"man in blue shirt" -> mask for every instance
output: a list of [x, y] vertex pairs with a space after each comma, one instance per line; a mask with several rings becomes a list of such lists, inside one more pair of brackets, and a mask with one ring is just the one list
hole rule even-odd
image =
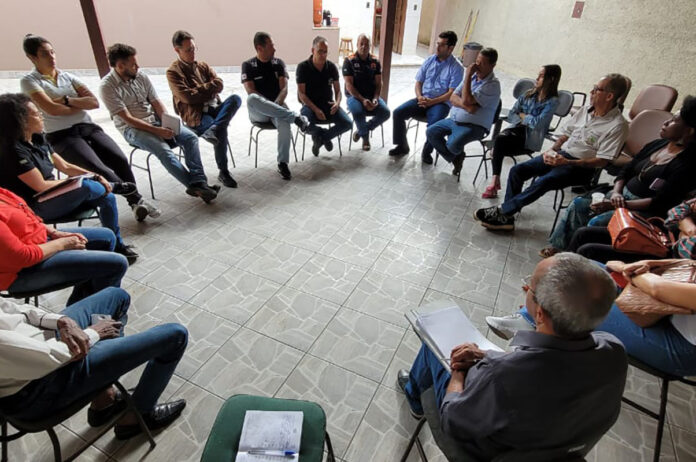
[[[417, 73], [415, 88], [416, 97], [404, 103], [393, 112], [393, 142], [396, 146], [389, 151], [389, 155], [397, 156], [406, 154], [410, 151], [406, 136], [406, 119], [419, 116], [427, 118], [427, 125], [429, 126], [446, 117], [450, 107], [449, 99], [457, 85], [462, 81], [463, 69], [452, 53], [457, 42], [457, 34], [452, 31], [444, 31], [439, 36], [436, 48], [436, 54], [428, 57]], [[432, 163], [432, 145], [426, 141], [422, 154], [424, 162]]]
[[[446, 161], [453, 163], [454, 167], [453, 174], [459, 174], [465, 155], [463, 149], [466, 144], [472, 141], [483, 138], [488, 132], [493, 122], [500, 99], [501, 91], [500, 83], [493, 73], [497, 60], [497, 51], [492, 48], [483, 48], [477, 57], [476, 62], [468, 67], [463, 80], [450, 97], [450, 102], [453, 106], [449, 117], [430, 126], [426, 132], [427, 140]], [[428, 164], [432, 163], [432, 157], [423, 153], [423, 162]]]

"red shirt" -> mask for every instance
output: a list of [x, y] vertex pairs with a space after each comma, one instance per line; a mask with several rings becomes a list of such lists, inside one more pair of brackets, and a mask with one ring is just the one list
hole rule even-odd
[[43, 258], [43, 250], [37, 245], [47, 243], [47, 234], [45, 226], [40, 218], [28, 207], [23, 199], [8, 190], [0, 188], [0, 290], [6, 290], [15, 281], [18, 272], [25, 268], [39, 263]]

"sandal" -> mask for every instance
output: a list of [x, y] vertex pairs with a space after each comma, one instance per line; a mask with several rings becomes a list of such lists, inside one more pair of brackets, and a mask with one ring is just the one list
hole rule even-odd
[[556, 254], [561, 252], [561, 250], [556, 248], [552, 246], [549, 246], [544, 248], [539, 251], [539, 256], [540, 256], [545, 259], [553, 256]]
[[482, 198], [487, 199], [497, 198], [498, 197], [497, 192], [500, 188], [500, 186], [494, 185], [489, 185], [482, 194]]

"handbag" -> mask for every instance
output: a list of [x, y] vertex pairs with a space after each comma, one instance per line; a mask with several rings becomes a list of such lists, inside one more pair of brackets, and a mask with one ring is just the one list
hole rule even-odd
[[608, 230], [611, 236], [613, 248], [619, 251], [652, 255], [663, 258], [670, 254], [674, 239], [672, 233], [664, 231], [653, 223], [665, 223], [659, 218], [655, 217], [646, 219], [624, 208], [617, 208], [614, 213], [608, 225]]
[[[641, 327], [649, 327], [664, 317], [676, 314], [687, 315], [694, 314], [691, 309], [663, 302], [647, 294], [631, 283], [622, 292], [616, 300], [616, 304], [623, 313], [636, 324]], [[684, 283], [696, 283], [696, 261], [686, 260], [679, 261], [661, 266], [651, 271], [667, 280]]]

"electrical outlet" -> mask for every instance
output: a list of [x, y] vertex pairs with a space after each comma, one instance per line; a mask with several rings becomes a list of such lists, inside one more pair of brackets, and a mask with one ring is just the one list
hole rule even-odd
[[576, 1], [573, 10], [572, 14], [572, 18], [577, 18], [577, 19], [581, 18], [583, 11], [585, 2], [583, 1]]
[[367, 2], [366, 4], [366, 8], [369, 9], [370, 7], [370, 2]]
[[413, 10], [416, 11], [417, 9], [417, 4], [414, 4], [413, 6]]

